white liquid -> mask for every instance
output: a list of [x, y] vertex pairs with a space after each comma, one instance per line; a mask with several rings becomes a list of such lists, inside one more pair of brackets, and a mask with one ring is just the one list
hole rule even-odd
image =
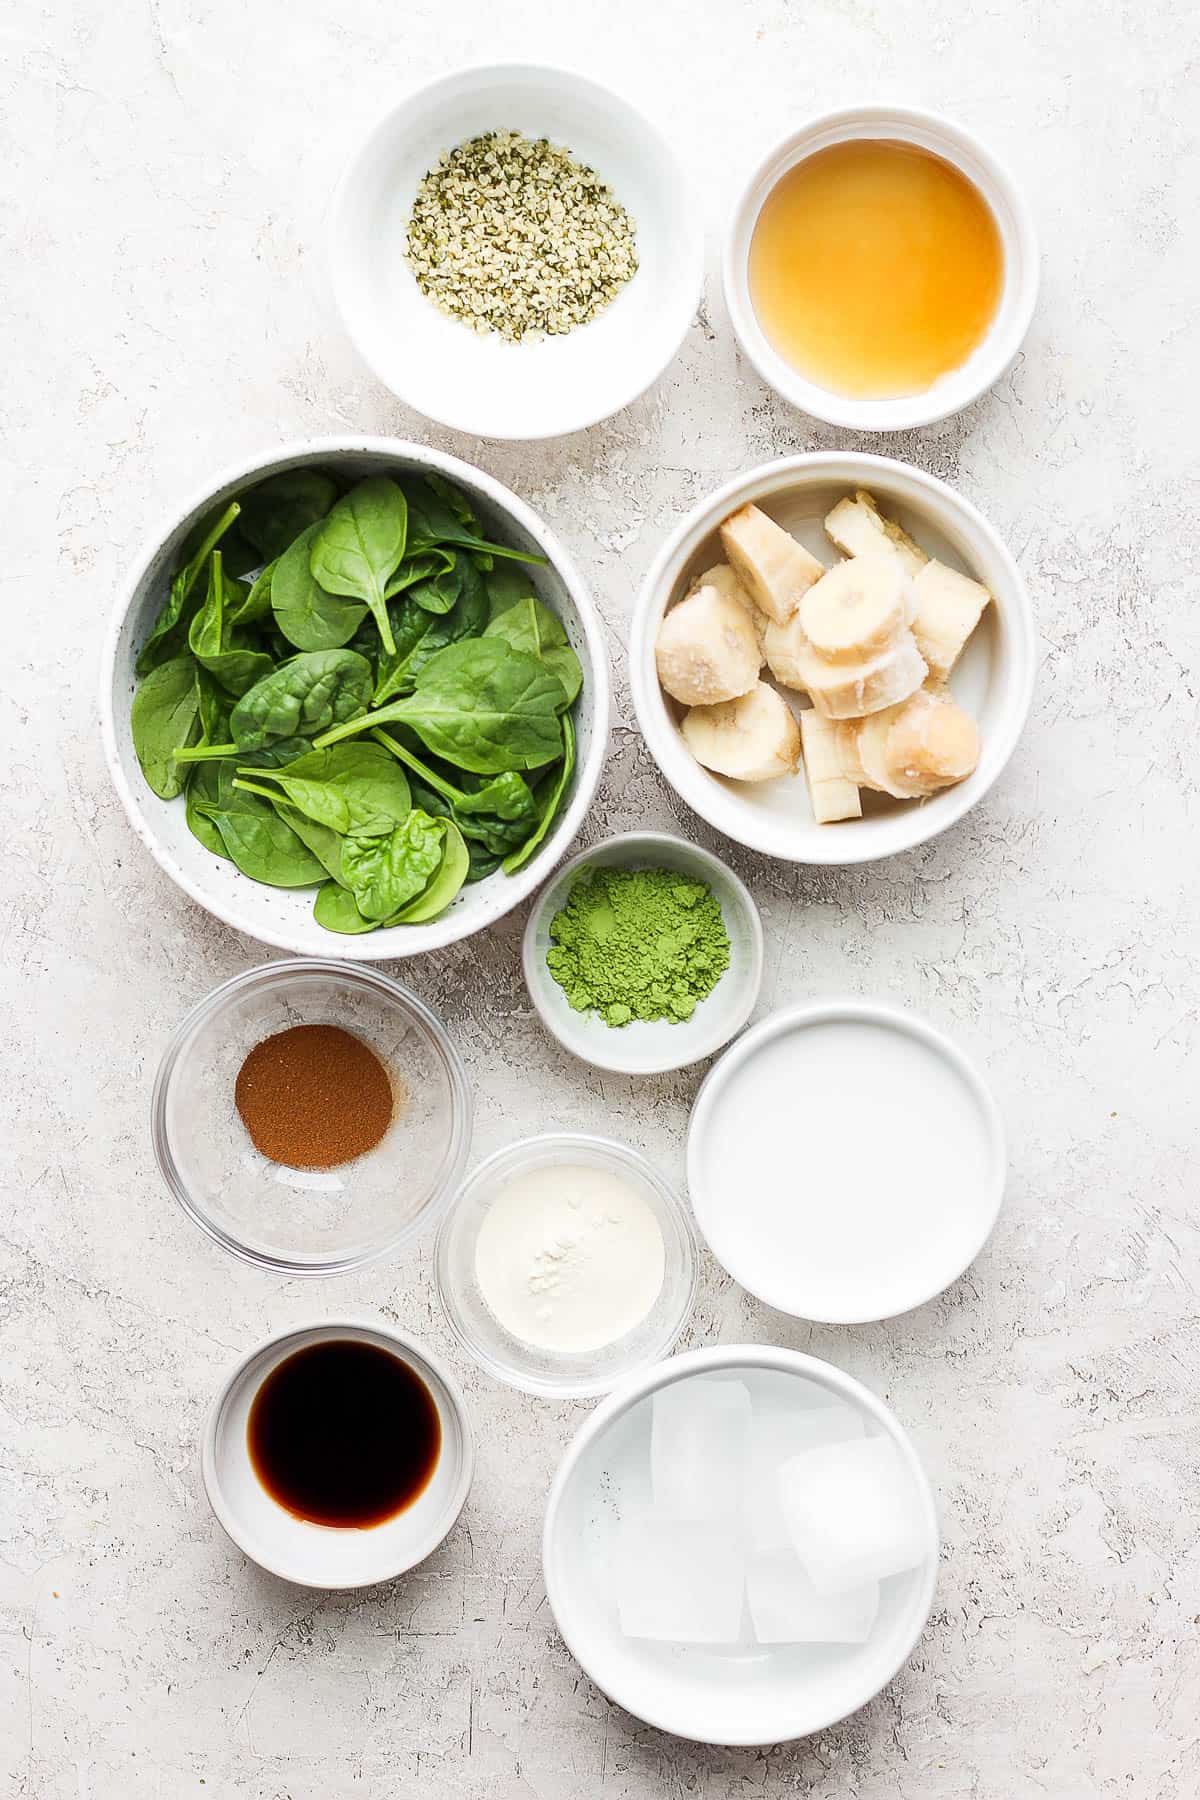
[[976, 1248], [992, 1195], [993, 1170], [986, 1122], [973, 1093], [952, 1065], [925, 1043], [881, 1022], [832, 1020], [798, 1027], [769, 1040], [735, 1070], [714, 1103], [697, 1148], [704, 1174], [703, 1226], [717, 1256], [752, 1289], [775, 1304], [813, 1318], [884, 1317], [939, 1289], [965, 1266]]
[[500, 1324], [523, 1343], [546, 1350], [571, 1353], [600, 1349], [622, 1337], [648, 1315], [661, 1291], [666, 1264], [662, 1232], [652, 1208], [634, 1186], [609, 1170], [586, 1165], [554, 1165], [516, 1176], [501, 1189], [487, 1212], [476, 1243], [475, 1275], [484, 1300]]

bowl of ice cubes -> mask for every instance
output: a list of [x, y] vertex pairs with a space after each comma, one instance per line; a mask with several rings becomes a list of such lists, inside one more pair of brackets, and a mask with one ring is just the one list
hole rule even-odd
[[545, 1588], [562, 1638], [587, 1674], [614, 1702], [655, 1727], [699, 1742], [758, 1746], [790, 1740], [827, 1728], [868, 1702], [894, 1677], [913, 1651], [929, 1618], [936, 1582], [939, 1541], [933, 1495], [916, 1451], [893, 1413], [867, 1387], [825, 1362], [791, 1350], [754, 1345], [716, 1347], [682, 1354], [625, 1383], [588, 1417], [567, 1449], [549, 1494], [543, 1540]]

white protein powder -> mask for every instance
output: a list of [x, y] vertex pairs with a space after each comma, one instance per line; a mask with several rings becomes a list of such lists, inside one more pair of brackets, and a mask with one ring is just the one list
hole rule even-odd
[[610, 1170], [586, 1165], [553, 1165], [516, 1176], [500, 1190], [485, 1217], [476, 1243], [475, 1273], [483, 1298], [501, 1325], [526, 1344], [555, 1352], [581, 1352], [599, 1349], [624, 1335], [648, 1315], [662, 1287], [666, 1260], [662, 1232], [652, 1208], [635, 1187]]

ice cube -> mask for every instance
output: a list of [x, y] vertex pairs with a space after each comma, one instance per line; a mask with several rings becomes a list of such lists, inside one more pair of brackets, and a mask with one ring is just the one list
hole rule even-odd
[[651, 1441], [651, 1471], [654, 1500], [658, 1512], [679, 1519], [732, 1518], [742, 1510], [746, 1453], [751, 1410], [749, 1392], [742, 1381], [694, 1377], [675, 1382], [653, 1394]]
[[865, 1436], [864, 1418], [856, 1408], [840, 1403], [810, 1407], [754, 1406], [750, 1428], [745, 1497], [747, 1528], [752, 1549], [791, 1549], [791, 1541], [779, 1502], [779, 1476], [783, 1463], [791, 1456], [817, 1446]]
[[823, 1595], [841, 1594], [917, 1566], [927, 1554], [928, 1528], [919, 1490], [893, 1445], [883, 1437], [869, 1438], [812, 1448], [788, 1459], [781, 1468], [779, 1493], [782, 1512], [795, 1549], [816, 1590]]
[[732, 1643], [740, 1636], [745, 1578], [745, 1554], [739, 1530], [733, 1522], [667, 1519], [653, 1511], [626, 1517], [617, 1528], [614, 1551], [616, 1593], [621, 1629], [629, 1637], [688, 1643]]
[[756, 1639], [763, 1644], [802, 1643], [861, 1644], [868, 1639], [878, 1613], [879, 1588], [876, 1582], [835, 1595], [820, 1595], [793, 1550], [772, 1550], [752, 1554], [747, 1561], [747, 1596]]

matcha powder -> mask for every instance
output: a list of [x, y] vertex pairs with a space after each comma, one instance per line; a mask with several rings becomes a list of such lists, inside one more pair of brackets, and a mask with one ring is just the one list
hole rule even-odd
[[719, 904], [705, 884], [666, 869], [597, 868], [581, 875], [551, 923], [547, 965], [575, 1011], [597, 1011], [610, 1026], [622, 1026], [633, 1021], [686, 1020], [715, 986], [731, 961], [729, 941]]

